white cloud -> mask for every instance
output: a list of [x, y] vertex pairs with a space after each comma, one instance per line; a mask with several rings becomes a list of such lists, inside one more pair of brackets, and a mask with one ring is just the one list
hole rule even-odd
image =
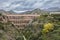
[[[33, 9], [38, 8], [44, 9], [47, 9], [51, 7], [60, 7], [60, 0], [9, 0], [3, 1], [5, 0], [0, 0], [0, 9], [9, 10], [13, 10], [17, 8], [21, 8], [20, 9], [21, 10], [24, 9], [22, 10], [28, 9], [26, 10], [31, 9], [29, 10]], [[17, 10], [18, 10], [18, 9], [17, 9]]]
[[22, 11], [18, 11], [14, 10], [14, 12], [19, 13], [25, 12], [29, 10]]
[[22, 6], [19, 4], [15, 4], [17, 5], [12, 5], [11, 4], [10, 9], [14, 9], [19, 6]]

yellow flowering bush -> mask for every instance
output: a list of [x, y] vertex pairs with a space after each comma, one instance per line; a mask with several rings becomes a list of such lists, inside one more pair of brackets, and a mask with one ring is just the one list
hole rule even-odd
[[45, 24], [44, 25], [44, 29], [51, 30], [54, 28], [54, 27], [53, 23], [47, 23]]
[[44, 34], [50, 31], [47, 31], [49, 30], [44, 29], [42, 31], [43, 35]]
[[54, 26], [53, 23], [47, 23], [45, 24], [44, 25], [44, 30], [43, 28], [42, 32], [45, 33], [49, 32], [49, 30], [53, 30]]

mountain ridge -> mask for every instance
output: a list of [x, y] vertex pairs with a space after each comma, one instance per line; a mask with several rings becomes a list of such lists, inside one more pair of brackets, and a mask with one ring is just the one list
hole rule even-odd
[[[60, 8], [59, 11], [48, 11], [42, 10], [38, 8], [30, 11], [29, 11], [18, 13], [17, 13], [12, 10], [8, 11], [2, 10], [0, 10], [0, 13], [4, 13], [11, 14], [47, 14], [51, 12], [60, 12]], [[54, 7], [53, 9], [55, 9]]]

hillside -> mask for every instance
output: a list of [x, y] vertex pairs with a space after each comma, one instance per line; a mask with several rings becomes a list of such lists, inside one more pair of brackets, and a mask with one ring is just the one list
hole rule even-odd
[[[22, 30], [15, 28], [18, 26], [14, 26], [11, 22], [3, 23], [5, 22], [2, 23], [1, 19], [0, 22], [0, 40], [60, 40], [60, 18], [58, 18], [57, 15], [44, 15], [46, 16], [42, 15], [36, 19], [33, 19], [33, 20], [30, 25], [26, 26], [26, 28]], [[1, 16], [0, 14], [0, 18], [3, 18], [2, 14]], [[58, 16], [60, 17], [60, 15]]]

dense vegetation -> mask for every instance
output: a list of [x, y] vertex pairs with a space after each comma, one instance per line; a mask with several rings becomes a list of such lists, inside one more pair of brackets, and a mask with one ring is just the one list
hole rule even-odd
[[[0, 40], [60, 40], [60, 17], [59, 19], [60, 15], [58, 18], [57, 15], [39, 15], [41, 16], [36, 19], [32, 19], [34, 20], [28, 25], [27, 26], [24, 30], [20, 30], [15, 27], [11, 22], [3, 23], [5, 22], [1, 23], [3, 22], [0, 22]], [[2, 16], [1, 14], [0, 16]]]

